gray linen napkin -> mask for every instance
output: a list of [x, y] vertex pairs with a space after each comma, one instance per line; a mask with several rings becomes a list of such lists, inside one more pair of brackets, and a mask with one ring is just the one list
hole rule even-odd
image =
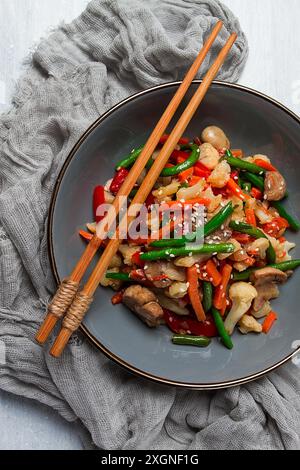
[[[69, 25], [63, 25], [37, 47], [27, 72], [18, 85], [12, 108], [0, 121], [0, 176], [0, 344], [1, 348], [0, 387], [4, 390], [37, 400], [50, 406], [70, 421], [80, 420], [90, 432], [94, 443], [101, 448], [122, 449], [155, 448], [159, 449], [282, 448], [299, 448], [300, 406], [297, 392], [299, 383], [287, 367], [255, 383], [229, 390], [212, 393], [188, 392], [156, 385], [131, 375], [108, 360], [79, 335], [74, 337], [61, 360], [54, 360], [34, 342], [34, 334], [45, 313], [46, 305], [55, 288], [48, 260], [46, 237], [47, 214], [52, 190], [62, 164], [78, 138], [95, 119], [113, 105], [134, 92], [160, 83], [181, 78], [195, 57], [217, 18], [223, 19], [226, 26], [212, 51], [213, 56], [232, 30], [239, 32], [239, 38], [219, 76], [220, 80], [237, 81], [247, 56], [247, 43], [236, 18], [217, 0], [149, 0], [145, 2], [138, 0], [94, 0], [80, 17]], [[212, 57], [207, 58], [204, 71]]]

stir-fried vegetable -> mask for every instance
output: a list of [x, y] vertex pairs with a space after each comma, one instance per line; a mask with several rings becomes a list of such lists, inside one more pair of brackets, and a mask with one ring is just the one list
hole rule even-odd
[[213, 303], [213, 287], [211, 283], [211, 282], [204, 281], [202, 285], [203, 291], [203, 306], [205, 313], [207, 313], [211, 310]]
[[222, 243], [218, 244], [209, 244], [200, 246], [196, 246], [173, 248], [172, 247], [161, 250], [155, 251], [150, 251], [141, 255], [141, 259], [144, 261], [152, 261], [162, 259], [176, 258], [177, 257], [191, 256], [194, 254], [233, 253], [234, 251], [234, 245], [231, 243]]
[[219, 312], [214, 307], [212, 310], [212, 314], [219, 334], [222, 341], [225, 347], [230, 350], [233, 349], [234, 346], [231, 338], [227, 332], [224, 325], [223, 320]]
[[199, 347], [204, 348], [209, 346], [211, 342], [212, 341], [208, 338], [204, 336], [200, 336], [196, 337], [197, 336], [183, 335], [173, 335], [172, 340], [173, 344], [178, 345], [183, 345]]
[[[257, 239], [262, 238], [269, 238], [259, 229], [251, 225], [240, 222], [237, 222], [233, 221], [230, 223], [230, 227], [237, 232], [240, 232], [251, 236], [252, 237]], [[276, 254], [273, 246], [270, 240], [269, 243], [269, 247], [267, 251], [267, 254], [268, 262], [272, 264], [276, 262]]]
[[256, 165], [257, 164], [250, 163], [239, 158], [235, 158], [230, 151], [231, 150], [227, 150], [226, 153], [226, 159], [229, 164], [232, 168], [236, 168], [242, 170], [255, 174], [262, 175], [264, 174], [266, 170], [260, 166]]
[[275, 322], [277, 321], [278, 317], [276, 313], [274, 312], [270, 312], [268, 316], [266, 318], [262, 326], [262, 329], [263, 333], [268, 334]]
[[206, 318], [205, 312], [202, 305], [199, 292], [198, 285], [198, 273], [196, 265], [191, 267], [187, 269], [188, 291], [191, 303], [193, 307], [195, 313], [198, 320], [204, 322]]
[[[290, 261], [279, 263], [269, 265], [269, 267], [276, 269], [277, 269], [283, 272], [292, 271], [300, 267], [300, 260], [292, 260], [294, 261]], [[249, 280], [252, 273], [256, 270], [262, 269], [259, 267], [255, 268], [252, 268], [240, 273], [234, 273], [233, 276], [233, 280], [236, 281], [244, 281]]]
[[278, 212], [280, 216], [284, 218], [288, 223], [291, 229], [295, 231], [299, 231], [300, 229], [300, 223], [298, 220], [288, 213], [284, 207], [281, 202], [275, 201], [272, 204]]
[[[142, 220], [138, 217], [130, 226], [128, 239], [119, 246], [119, 253], [112, 258], [108, 271], [101, 281], [101, 286], [113, 288], [116, 292], [112, 299], [113, 304], [125, 303], [146, 325], [152, 328], [165, 324], [174, 334], [172, 340], [174, 344], [207, 347], [213, 337], [219, 336], [226, 348], [233, 349], [232, 336], [236, 330], [245, 335], [251, 333], [268, 333], [279, 316], [272, 311], [271, 300], [278, 297], [278, 284], [288, 281], [289, 275], [300, 266], [300, 260], [292, 260], [290, 252], [296, 245], [288, 240], [287, 230], [300, 231], [300, 222], [287, 212], [281, 201], [288, 196], [286, 180], [266, 155], [245, 156], [242, 149], [230, 150], [230, 142], [223, 130], [215, 126], [209, 126], [195, 139], [181, 138], [146, 200]], [[103, 218], [97, 214], [102, 204], [113, 204], [117, 194], [143, 149], [139, 147], [117, 164], [113, 179], [95, 188], [93, 198], [94, 222], [86, 224], [87, 230], [80, 230], [78, 234], [88, 242], [95, 236], [97, 223]], [[128, 197], [134, 198], [160, 150], [170, 136], [164, 135]], [[203, 230], [203, 242], [198, 241]], [[133, 226], [138, 233], [130, 233]]]
[[264, 190], [264, 179], [261, 177], [251, 173], [247, 172], [243, 173], [241, 175], [242, 180], [243, 180], [250, 183], [261, 191], [263, 192]]
[[[234, 210], [231, 202], [221, 209], [219, 213], [212, 218], [204, 227], [204, 236], [205, 238], [212, 234], [221, 228], [226, 221], [232, 214]], [[196, 234], [192, 234], [187, 237], [183, 237], [179, 239], [160, 240], [150, 243], [151, 247], [159, 248], [168, 247], [184, 247], [187, 243], [191, 243], [196, 240]]]

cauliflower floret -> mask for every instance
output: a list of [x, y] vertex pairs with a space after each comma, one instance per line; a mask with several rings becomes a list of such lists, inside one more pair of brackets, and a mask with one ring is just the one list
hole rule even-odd
[[273, 217], [264, 206], [261, 202], [257, 201], [256, 200], [255, 214], [261, 224], [266, 224], [272, 222], [273, 218]]
[[198, 183], [190, 187], [186, 188], [181, 188], [177, 193], [176, 197], [178, 201], [184, 200], [186, 201], [199, 197], [200, 194], [203, 190], [206, 184], [206, 183], [205, 179], [201, 179]]
[[238, 323], [239, 327], [239, 331], [243, 334], [247, 334], [252, 332], [255, 333], [261, 333], [262, 331], [262, 325], [253, 317], [249, 315], [244, 315], [240, 321]]
[[122, 255], [124, 259], [124, 264], [129, 266], [133, 266], [132, 257], [136, 252], [140, 251], [140, 249], [138, 247], [134, 246], [130, 246], [126, 244], [122, 244], [124, 245], [120, 245], [119, 250]]
[[122, 284], [122, 282], [118, 280], [115, 280], [106, 278], [106, 274], [109, 273], [117, 273], [119, 272], [119, 268], [115, 267], [117, 268], [109, 268], [103, 277], [100, 282], [100, 285], [104, 287], [110, 287], [117, 291], [119, 290]]
[[227, 332], [231, 335], [233, 332], [236, 325], [250, 308], [253, 300], [257, 297], [258, 294], [256, 289], [249, 283], [242, 282], [238, 282], [233, 284], [230, 288], [229, 292], [229, 296], [232, 301], [232, 307], [225, 321], [224, 325]]
[[283, 243], [281, 243], [276, 239], [266, 234], [267, 237], [271, 243], [275, 251], [276, 255], [276, 263], [280, 263], [282, 262], [289, 261], [293, 258], [289, 255], [289, 251], [295, 248], [296, 245], [287, 241]]
[[209, 170], [213, 170], [218, 164], [221, 158], [218, 151], [209, 143], [205, 143], [200, 146], [200, 151], [199, 162], [206, 166]]
[[286, 253], [286, 255], [281, 258], [281, 262], [289, 261], [293, 259], [292, 258], [289, 254], [289, 250], [290, 251], [296, 247], [296, 245], [297, 244], [286, 241], [282, 244], [283, 248], [283, 249]]
[[249, 156], [248, 157], [244, 157], [242, 160], [249, 163], [253, 163], [254, 161], [253, 157]]
[[206, 198], [210, 200], [210, 203], [207, 208], [209, 214], [215, 211], [220, 205], [222, 201], [222, 195], [215, 196], [213, 193], [212, 189], [213, 188], [209, 187], [203, 192], [202, 192], [200, 197]]
[[265, 238], [261, 238], [256, 240], [252, 243], [247, 246], [246, 249], [247, 253], [252, 256], [252, 255], [257, 256], [261, 259], [265, 259], [266, 257], [266, 251], [268, 250], [270, 242], [266, 239]]
[[234, 196], [231, 199], [233, 204], [234, 210], [231, 220], [235, 221], [244, 222], [245, 220], [245, 214], [244, 210], [243, 201], [238, 198]]
[[157, 200], [161, 201], [166, 200], [166, 197], [173, 196], [171, 195], [176, 194], [180, 186], [180, 183], [177, 181], [172, 181], [172, 183], [166, 186], [162, 186], [156, 190], [153, 191], [152, 194]]
[[208, 183], [210, 183], [213, 187], [220, 188], [224, 188], [230, 179], [231, 171], [231, 169], [228, 163], [224, 160], [216, 166], [216, 167], [213, 171], [208, 179]]
[[170, 298], [177, 299], [184, 298], [187, 293], [188, 289], [187, 284], [186, 282], [173, 282], [166, 292], [166, 295], [170, 297]]

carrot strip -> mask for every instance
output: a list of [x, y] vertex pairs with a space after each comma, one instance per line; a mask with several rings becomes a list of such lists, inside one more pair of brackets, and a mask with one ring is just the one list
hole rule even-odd
[[178, 201], [173, 201], [165, 202], [164, 204], [168, 205], [170, 207], [177, 206], [181, 207], [188, 206], [192, 206], [197, 205], [195, 204], [209, 206], [210, 202], [211, 202], [210, 199], [206, 198], [194, 198], [196, 199], [187, 200], [183, 202], [176, 200]]
[[194, 171], [193, 167], [192, 167], [180, 173], [178, 176], [179, 181], [182, 182], [186, 181], [193, 176]]
[[258, 166], [260, 166], [260, 167], [269, 171], [277, 171], [277, 169], [270, 163], [261, 159], [257, 159], [253, 162]]
[[237, 158], [241, 158], [243, 155], [243, 151], [240, 149], [233, 149], [235, 150], [231, 150], [232, 155]]
[[187, 269], [188, 291], [188, 292], [192, 306], [195, 312], [197, 318], [199, 322], [203, 322], [206, 320], [206, 316], [201, 302], [198, 287], [198, 274], [196, 265], [191, 267]]
[[218, 270], [217, 269], [215, 263], [210, 259], [206, 264], [206, 271], [209, 277], [209, 279], [212, 283], [214, 287], [216, 287], [220, 285], [222, 281], [222, 277]]
[[228, 305], [227, 304], [227, 300], [226, 295], [223, 302], [223, 305], [221, 309], [220, 308], [220, 313], [222, 317], [225, 315]]
[[117, 292], [111, 299], [111, 302], [113, 305], [117, 305], [122, 303], [123, 299], [123, 293], [124, 295], [123, 291], [119, 291], [121, 292]]
[[244, 193], [243, 192], [239, 185], [231, 178], [227, 184], [227, 188], [236, 196], [243, 201], [245, 201], [252, 198], [250, 196]]
[[219, 310], [221, 310], [224, 305], [224, 297], [226, 300], [226, 292], [229, 282], [231, 278], [232, 270], [232, 266], [228, 264], [225, 264], [221, 271], [222, 281], [220, 285], [215, 289], [215, 291], [213, 303], [215, 308]]
[[254, 209], [246, 209], [245, 211], [247, 223], [255, 227], [257, 227], [257, 225], [255, 213]]
[[86, 240], [91, 241], [94, 236], [94, 235], [90, 233], [83, 230], [79, 230], [79, 235]]
[[274, 312], [270, 312], [270, 313], [266, 318], [262, 326], [262, 329], [263, 333], [267, 334], [271, 329], [275, 322], [277, 321], [278, 317], [276, 313]]

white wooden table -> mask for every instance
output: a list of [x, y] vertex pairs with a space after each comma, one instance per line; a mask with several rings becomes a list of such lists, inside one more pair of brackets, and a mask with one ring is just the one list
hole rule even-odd
[[[249, 40], [250, 56], [240, 83], [269, 94], [300, 114], [300, 42], [299, 29], [300, 0], [223, 0], [239, 18]], [[14, 83], [20, 74], [23, 60], [42, 36], [46, 34], [61, 21], [70, 21], [80, 13], [88, 2], [84, 0], [0, 0], [0, 111], [7, 108]], [[66, 423], [50, 410], [37, 404], [0, 392], [0, 449], [80, 449], [82, 446], [77, 428]]]

